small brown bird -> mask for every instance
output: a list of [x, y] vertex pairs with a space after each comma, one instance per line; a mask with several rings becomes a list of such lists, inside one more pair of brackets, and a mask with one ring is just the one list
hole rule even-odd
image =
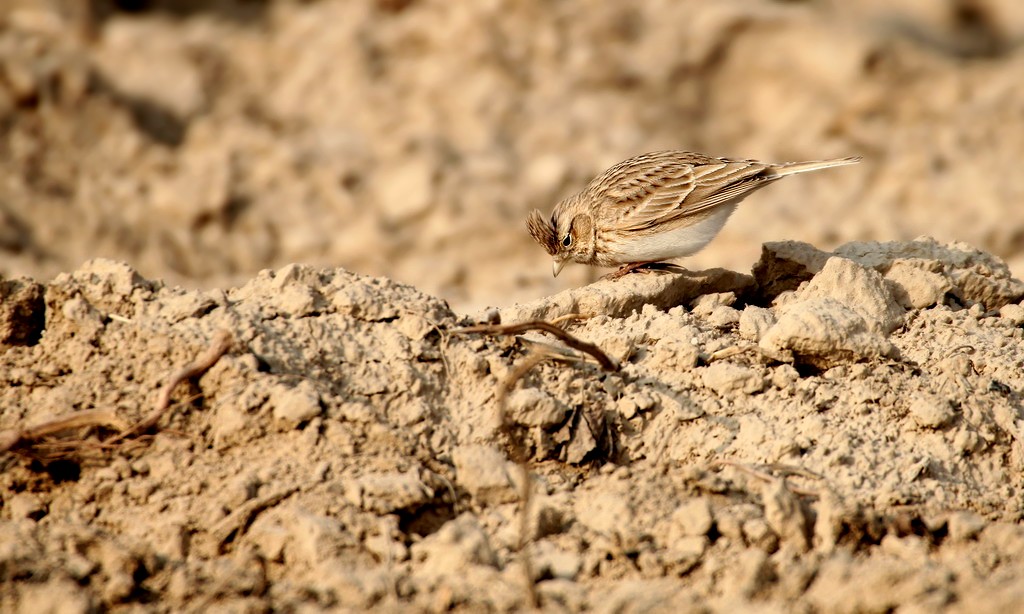
[[697, 153], [681, 151], [664, 151], [644, 154], [626, 160], [601, 173], [583, 190], [559, 202], [548, 221], [537, 209], [530, 213], [526, 222], [529, 232], [553, 258], [553, 273], [556, 277], [568, 261], [591, 265], [623, 267], [612, 275], [617, 277], [643, 266], [696, 253], [717, 235], [740, 201], [755, 191], [787, 175], [856, 163], [861, 157], [777, 164], [755, 161], [712, 157]]

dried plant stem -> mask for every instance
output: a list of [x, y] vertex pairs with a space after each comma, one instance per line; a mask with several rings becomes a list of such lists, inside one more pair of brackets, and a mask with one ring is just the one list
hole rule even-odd
[[122, 440], [146, 431], [156, 426], [160, 419], [170, 406], [170, 398], [174, 390], [180, 383], [200, 376], [210, 369], [230, 348], [233, 340], [229, 332], [222, 330], [218, 330], [207, 350], [193, 361], [167, 378], [165, 385], [161, 389], [154, 408], [148, 416], [127, 431], [117, 436], [114, 441]]
[[609, 356], [596, 345], [583, 341], [568, 333], [551, 322], [539, 320], [503, 325], [482, 324], [453, 330], [452, 334], [479, 334], [516, 335], [533, 330], [538, 330], [546, 332], [558, 338], [570, 347], [590, 355], [597, 361], [603, 370], [617, 372], [621, 368], [618, 362]]
[[[30, 428], [0, 431], [0, 454], [26, 448], [29, 452], [43, 448], [66, 449], [65, 456], [78, 450], [90, 447], [110, 448], [154, 428], [171, 406], [170, 400], [172, 392], [181, 382], [200, 376], [211, 368], [230, 348], [233, 339], [228, 332], [221, 330], [216, 333], [210, 346], [195, 360], [168, 377], [158, 396], [153, 410], [142, 420], [131, 426], [110, 410], [83, 410]], [[102, 426], [120, 432], [114, 437], [102, 442], [75, 440], [60, 442], [44, 440], [67, 431]]]
[[[766, 482], [774, 482], [780, 479], [785, 480], [785, 475], [781, 478], [747, 464], [740, 463], [735, 461], [719, 460], [711, 464], [709, 468], [716, 469], [724, 467], [731, 467], [759, 480]], [[821, 494], [816, 490], [791, 486], [787, 484], [786, 487], [789, 491], [797, 495], [818, 498]], [[792, 475], [807, 475], [799, 471], [791, 470], [795, 468], [788, 468], [782, 471]], [[772, 469], [778, 469], [781, 467], [771, 466]], [[812, 476], [820, 478], [821, 477], [811, 473]]]

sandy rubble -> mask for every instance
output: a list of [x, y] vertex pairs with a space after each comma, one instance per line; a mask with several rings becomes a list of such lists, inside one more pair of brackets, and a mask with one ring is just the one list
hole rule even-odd
[[98, 255], [130, 262], [145, 275], [188, 286], [225, 287], [243, 283], [261, 269], [302, 262], [391, 277], [419, 287], [468, 312], [496, 302], [524, 301], [596, 280], [584, 267], [570, 267], [554, 282], [522, 224], [530, 208], [549, 209], [605, 168], [638, 152], [683, 148], [719, 155], [780, 161], [863, 155], [861, 165], [786, 180], [746, 202], [711, 246], [687, 262], [691, 268], [749, 269], [764, 242], [792, 238], [830, 249], [852, 240], [910, 240], [920, 235], [970, 242], [1007, 260], [1019, 277], [1024, 263], [1024, 178], [1015, 166], [1024, 156], [1024, 130], [1019, 119], [1019, 75], [1024, 73], [1024, 5], [1015, 0], [784, 2], [765, 0], [649, 0], [627, 4], [506, 0], [451, 4], [445, 1], [327, 0], [316, 2], [148, 1], [173, 10], [111, 15], [87, 41], [43, 6], [69, 0], [13, 0], [14, 9], [0, 7], [0, 158], [0, 274], [47, 279]]
[[[752, 276], [720, 272], [635, 274], [497, 311], [503, 322], [582, 311], [589, 318], [565, 325], [571, 334], [600, 346], [622, 366], [609, 372], [542, 333], [514, 337], [456, 334], [473, 319], [410, 286], [340, 270], [293, 264], [228, 290], [186, 290], [143, 278], [125, 264], [99, 259], [43, 285], [27, 279], [3, 281], [0, 423], [6, 429], [36, 425], [74, 411], [113, 410], [121, 421], [63, 433], [52, 441], [89, 441], [59, 460], [37, 458], [60, 449], [20, 447], [3, 458], [0, 610], [80, 612], [138, 606], [148, 611], [219, 609], [249, 611], [336, 608], [511, 610], [527, 607], [535, 597], [548, 610], [651, 611], [763, 609], [854, 612], [909, 608], [991, 612], [1020, 602], [1024, 576], [1022, 470], [1024, 287], [998, 259], [967, 246], [923, 238], [909, 243], [847, 244], [831, 254], [798, 242], [768, 244]], [[175, 405], [151, 434], [107, 453], [96, 445], [145, 415], [166, 375], [201, 353], [219, 329], [231, 333], [235, 345], [206, 374], [175, 392]], [[495, 396], [525, 359], [560, 347], [562, 360], [543, 362], [512, 383], [502, 419]], [[905, 277], [904, 265], [932, 272], [935, 278]], [[524, 483], [532, 492], [524, 525], [521, 505]], [[636, 309], [627, 300], [640, 294], [649, 304]]]

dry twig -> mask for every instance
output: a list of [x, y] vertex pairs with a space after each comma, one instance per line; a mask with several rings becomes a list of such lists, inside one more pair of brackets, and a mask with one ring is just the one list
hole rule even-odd
[[94, 426], [106, 426], [122, 432], [127, 427], [127, 423], [116, 415], [114, 411], [104, 410], [85, 410], [32, 427], [20, 430], [12, 429], [0, 432], [0, 453], [7, 452], [19, 447], [28, 446], [38, 441], [61, 433], [70, 430]]
[[[594, 344], [582, 341], [558, 327], [562, 322], [585, 318], [579, 314], [569, 314], [551, 321], [533, 321], [509, 325], [483, 324], [453, 330], [451, 334], [475, 334], [516, 335], [533, 330], [540, 330], [553, 335], [565, 343], [569, 347], [592, 356], [605, 371], [620, 371], [619, 363]], [[519, 494], [521, 504], [518, 548], [524, 579], [524, 586], [529, 605], [535, 609], [540, 608], [540, 598], [535, 585], [531, 555], [530, 510], [532, 499], [533, 479], [525, 460], [526, 452], [518, 449], [516, 462], [521, 469], [523, 478]], [[532, 369], [547, 360], [575, 363], [582, 362], [580, 357], [563, 354], [559, 348], [541, 348], [528, 352], [498, 385], [496, 399], [500, 429], [512, 438], [506, 414], [507, 397], [517, 383]]]
[[[723, 467], [731, 467], [759, 480], [770, 483], [781, 479], [785, 481], [785, 475], [781, 478], [747, 464], [726, 460], [717, 460], [710, 465], [710, 469], [719, 469]], [[793, 467], [774, 465], [769, 465], [769, 469], [780, 471], [789, 475], [801, 475], [805, 477], [812, 477], [820, 479], [818, 475], [808, 471]], [[817, 498], [821, 495], [817, 490], [791, 486], [786, 484], [789, 491], [797, 495]]]
[[154, 408], [149, 415], [130, 429], [117, 437], [114, 441], [119, 441], [146, 431], [156, 426], [160, 419], [170, 406], [170, 398], [174, 390], [180, 383], [200, 376], [210, 369], [230, 348], [232, 341], [231, 334], [224, 330], [218, 330], [207, 350], [193, 361], [167, 378], [166, 383], [160, 391]]
[[[65, 451], [56, 453], [57, 457], [66, 456], [77, 450], [88, 447], [111, 448], [156, 426], [160, 418], [171, 406], [170, 402], [171, 392], [183, 381], [200, 376], [212, 367], [230, 348], [232, 341], [230, 334], [222, 330], [216, 333], [210, 347], [193, 362], [168, 377], [158, 396], [154, 409], [144, 419], [129, 427], [125, 421], [109, 410], [83, 410], [30, 428], [0, 431], [0, 453], [26, 450], [30, 454], [45, 448]], [[92, 442], [81, 440], [71, 440], [63, 442], [48, 441], [53, 437], [69, 431], [88, 427], [105, 427], [120, 432], [115, 437], [101, 442]], [[44, 456], [53, 457], [54, 453]]]
[[516, 335], [533, 330], [538, 330], [546, 332], [560, 339], [567, 345], [572, 348], [590, 355], [597, 361], [603, 370], [616, 372], [621, 368], [617, 361], [606, 354], [598, 346], [581, 340], [568, 333], [551, 322], [540, 320], [505, 325], [481, 324], [453, 330], [452, 334], [479, 334]]

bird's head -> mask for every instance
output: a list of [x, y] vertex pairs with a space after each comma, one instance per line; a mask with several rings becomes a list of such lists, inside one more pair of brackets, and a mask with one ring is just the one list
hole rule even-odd
[[539, 210], [532, 210], [527, 219], [527, 227], [531, 235], [553, 258], [552, 269], [553, 275], [557, 276], [567, 261], [586, 263], [593, 261], [596, 238], [593, 220], [589, 214], [578, 212], [578, 200], [573, 196], [557, 205], [550, 219], [545, 219]]

